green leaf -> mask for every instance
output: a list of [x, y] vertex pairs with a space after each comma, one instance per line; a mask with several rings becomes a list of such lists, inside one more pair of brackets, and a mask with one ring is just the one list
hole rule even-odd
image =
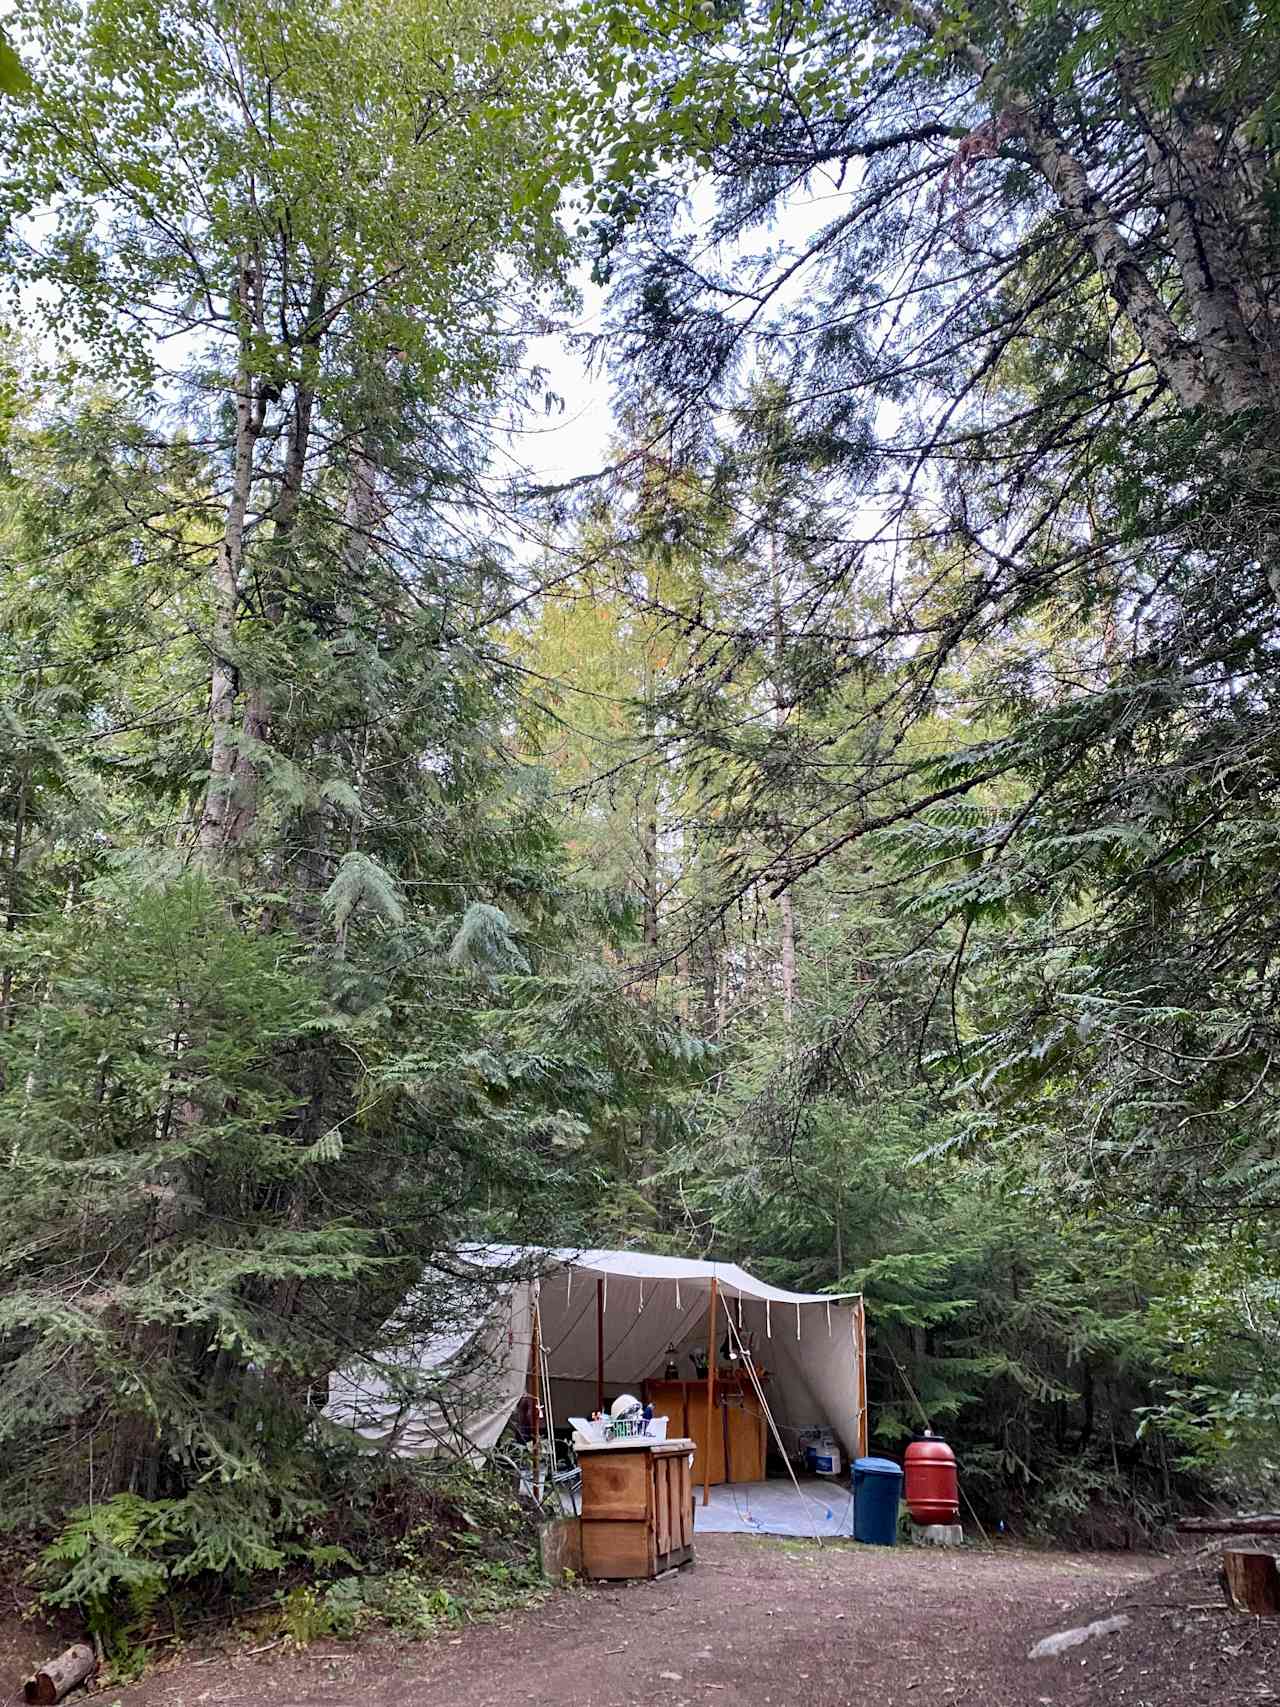
[[308, 1162], [330, 1163], [338, 1161], [343, 1154], [344, 1144], [340, 1129], [335, 1126], [325, 1133], [308, 1148], [305, 1155]]
[[33, 87], [31, 79], [19, 56], [4, 37], [0, 33], [0, 94], [17, 97], [28, 93]]

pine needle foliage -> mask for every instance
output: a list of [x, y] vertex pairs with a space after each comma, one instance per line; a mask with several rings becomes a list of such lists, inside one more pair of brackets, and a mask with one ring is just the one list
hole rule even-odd
[[124, 896], [111, 884], [70, 918], [27, 937], [26, 956], [51, 968], [42, 994], [0, 1038], [5, 1080], [0, 1116], [6, 1158], [0, 1209], [8, 1233], [0, 1276], [0, 1413], [11, 1522], [70, 1497], [78, 1486], [172, 1495], [203, 1482], [263, 1484], [270, 1475], [270, 1442], [290, 1433], [287, 1394], [332, 1355], [332, 1341], [318, 1328], [282, 1324], [282, 1301], [297, 1284], [343, 1289], [374, 1261], [370, 1236], [339, 1210], [303, 1223], [290, 1210], [292, 1185], [315, 1165], [305, 1140], [305, 1106], [287, 1079], [287, 1062], [326, 1007], [296, 940], [256, 938], [237, 929], [205, 882], [190, 877], [171, 889]]
[[[526, 519], [489, 470], [498, 432], [540, 387], [524, 361], [518, 327], [572, 301], [551, 93], [562, 76], [524, 5], [224, 8], [158, 0], [23, 0], [12, 31], [45, 71], [1, 137], [4, 265], [46, 334], [37, 358], [6, 353], [0, 535], [6, 570], [0, 631], [0, 1090], [0, 1490], [10, 1524], [71, 1524], [53, 1556], [65, 1596], [85, 1602], [157, 1550], [168, 1573], [238, 1574], [283, 1560], [326, 1488], [336, 1449], [317, 1422], [331, 1370], [412, 1334], [449, 1332], [477, 1300], [460, 1300], [448, 1253], [463, 1239], [592, 1240], [619, 1126], [680, 1119], [672, 1094], [701, 1064], [661, 1016], [637, 1015], [605, 964], [633, 930], [629, 907], [583, 900], [568, 878], [542, 771], [509, 751], [524, 710], [502, 623], [530, 594], [509, 542]], [[30, 240], [45, 214], [57, 236]]]

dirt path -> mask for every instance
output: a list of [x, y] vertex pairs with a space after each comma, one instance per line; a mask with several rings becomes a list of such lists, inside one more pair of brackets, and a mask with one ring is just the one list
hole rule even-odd
[[[1081, 1689], [1106, 1665], [1106, 1643], [1096, 1643], [1069, 1659], [1031, 1663], [1025, 1657], [1030, 1640], [1073, 1623], [1072, 1611], [1094, 1616], [1101, 1603], [1142, 1593], [1157, 1565], [1131, 1557], [872, 1549], [716, 1535], [698, 1541], [698, 1565], [662, 1582], [573, 1590], [528, 1613], [421, 1644], [365, 1643], [351, 1650], [325, 1641], [301, 1655], [182, 1663], [121, 1694], [121, 1707], [317, 1707], [372, 1703], [380, 1707], [775, 1707], [1043, 1707], [1070, 1707], [1096, 1694]], [[1188, 1707], [1185, 1687], [1178, 1694], [1129, 1697], [1155, 1707]]]

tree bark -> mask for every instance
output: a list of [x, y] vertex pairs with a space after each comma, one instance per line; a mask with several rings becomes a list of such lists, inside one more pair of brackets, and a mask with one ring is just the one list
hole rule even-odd
[[87, 1679], [96, 1669], [97, 1661], [94, 1649], [88, 1642], [73, 1645], [46, 1663], [24, 1685], [23, 1692], [26, 1703], [38, 1703], [45, 1707], [51, 1707], [74, 1687]]
[[1076, 159], [1051, 121], [1039, 117], [1020, 97], [1010, 97], [993, 70], [992, 88], [1030, 147], [1046, 181], [1053, 190], [1078, 240], [1088, 249], [1112, 297], [1128, 321], [1144, 349], [1181, 406], [1191, 411], [1211, 401], [1210, 390], [1196, 349], [1180, 333], [1170, 313], [1122, 234], [1114, 213], [1090, 183], [1085, 169]]
[[378, 461], [371, 452], [361, 445], [354, 449], [346, 500], [344, 506], [344, 523], [345, 535], [342, 550], [343, 567], [349, 587], [353, 587], [363, 575], [372, 546], [373, 530], [377, 517], [377, 485]]
[[[1247, 323], [1239, 289], [1249, 279], [1239, 235], [1244, 228], [1243, 214], [1227, 180], [1224, 153], [1212, 126], [1189, 119], [1175, 102], [1173, 121], [1167, 129], [1145, 111], [1136, 91], [1130, 91], [1145, 130], [1145, 149], [1157, 194], [1166, 209], [1165, 219], [1186, 302], [1194, 321], [1205, 374], [1219, 406], [1230, 415], [1266, 405], [1272, 386], [1260, 360], [1264, 352]], [[1255, 318], [1255, 329], [1269, 346], [1268, 328]]]
[[[6, 935], [16, 932], [28, 797], [28, 774], [24, 767], [19, 785], [15, 812], [5, 925]], [[0, 1030], [9, 1029], [13, 1023], [11, 1007], [14, 967], [7, 960], [0, 981]], [[0, 1086], [3, 1086], [3, 1069], [0, 1067]]]
[[253, 334], [259, 317], [256, 271], [252, 258], [246, 256], [237, 281], [236, 296], [240, 329], [240, 356], [236, 374], [232, 485], [213, 572], [213, 666], [211, 676], [210, 711], [212, 734], [210, 769], [199, 833], [200, 858], [208, 870], [224, 864], [233, 844], [236, 815], [234, 798], [237, 757], [236, 703], [240, 689], [235, 658], [235, 632], [241, 588], [246, 523], [253, 482], [255, 449], [264, 425], [267, 403], [265, 394], [255, 381], [250, 360]]
[[[789, 885], [779, 893], [781, 942], [780, 947], [780, 962], [784, 1024], [788, 1034], [792, 1031], [795, 1010], [796, 960], [795, 918], [791, 891]], [[774, 729], [780, 732], [786, 727], [787, 715], [781, 681], [781, 673], [784, 639], [778, 536], [776, 527], [770, 530], [770, 568], [774, 634]]]
[[[638, 804], [643, 926], [643, 938], [648, 966], [655, 994], [659, 983], [658, 957], [659, 951], [659, 809], [658, 756], [656, 751], [642, 772], [643, 780]], [[652, 669], [646, 660], [644, 690], [644, 701], [649, 713], [649, 733], [651, 740], [655, 733], [652, 708], [655, 694]]]
[[[376, 518], [378, 465], [376, 459], [359, 444], [354, 447], [344, 510], [343, 569], [347, 588], [354, 590], [366, 567]], [[311, 851], [305, 858], [302, 875], [304, 889], [319, 890], [335, 857], [333, 849], [335, 812], [322, 801], [310, 810], [313, 832], [304, 838]], [[332, 1058], [327, 1046], [309, 1050], [308, 1113], [301, 1136], [308, 1143], [319, 1137], [325, 1125], [325, 1099]], [[282, 1323], [293, 1319], [302, 1296], [304, 1282], [296, 1275], [275, 1283], [271, 1302], [273, 1315]], [[295, 1230], [303, 1225], [309, 1204], [311, 1185], [305, 1176], [289, 1184], [288, 1222]], [[306, 449], [298, 430], [297, 489], [299, 494]], [[298, 918], [314, 904], [308, 893], [294, 910]], [[287, 527], [292, 529], [296, 500], [286, 516]], [[273, 1378], [282, 1384], [289, 1378], [283, 1371], [273, 1371]], [[344, 945], [345, 926], [337, 944], [340, 958]], [[310, 430], [310, 398], [304, 425]]]
[[[315, 391], [309, 383], [294, 386], [279, 497], [270, 513], [272, 529], [260, 617], [268, 628], [278, 625], [284, 617], [290, 555], [302, 496], [315, 406]], [[229, 846], [241, 846], [250, 834], [258, 814], [261, 767], [253, 749], [267, 740], [271, 731], [273, 681], [259, 670], [248, 685], [240, 744], [236, 751], [233, 768], [232, 801], [226, 827], [226, 840]], [[313, 357], [325, 308], [326, 292], [322, 279], [313, 279], [306, 311], [307, 333], [302, 340], [303, 358]]]
[[796, 959], [794, 912], [791, 891], [784, 888], [779, 897], [781, 936], [781, 974], [784, 1024], [789, 1032], [793, 1026], [795, 1005]]
[[1250, 1518], [1183, 1518], [1177, 1522], [1178, 1533], [1199, 1534], [1280, 1534], [1280, 1515], [1268, 1515]]
[[647, 793], [647, 798], [642, 801], [641, 848], [642, 867], [643, 933], [645, 946], [656, 983], [659, 934], [658, 910], [659, 904], [657, 862], [658, 838], [658, 823], [656, 801], [652, 793]]
[[1243, 1550], [1228, 1550], [1223, 1552], [1223, 1574], [1232, 1603], [1237, 1610], [1257, 1615], [1280, 1615], [1280, 1571], [1276, 1557], [1269, 1553]]
[[[1113, 298], [1159, 373], [1183, 409], [1197, 409], [1212, 400], [1197, 348], [1182, 336], [1170, 312], [1123, 235], [1115, 213], [1091, 183], [1086, 170], [1069, 148], [1049, 115], [1033, 106], [980, 46], [969, 41], [963, 51], [980, 78], [993, 117], [1024, 138], [1045, 181], [1055, 195], [1074, 235], [1090, 254]], [[905, 15], [927, 34], [938, 36], [942, 20], [926, 5], [907, 0]]]

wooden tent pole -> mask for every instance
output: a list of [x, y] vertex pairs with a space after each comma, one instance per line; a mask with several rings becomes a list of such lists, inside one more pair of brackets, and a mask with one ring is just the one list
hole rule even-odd
[[531, 1360], [532, 1418], [532, 1491], [535, 1502], [539, 1497], [542, 1391], [540, 1308], [536, 1290], [533, 1299]]
[[855, 1305], [853, 1325], [856, 1361], [856, 1385], [858, 1409], [856, 1432], [858, 1456], [865, 1457], [869, 1449], [869, 1425], [867, 1395], [866, 1356], [866, 1328], [865, 1305], [863, 1297], [859, 1296]]
[[597, 1328], [597, 1387], [596, 1406], [597, 1412], [602, 1414], [604, 1410], [604, 1279], [599, 1277], [596, 1282]]
[[716, 1365], [716, 1347], [715, 1340], [718, 1297], [718, 1278], [713, 1276], [711, 1282], [708, 1317], [708, 1351], [706, 1421], [703, 1499], [704, 1508], [708, 1505], [711, 1469], [711, 1432], [714, 1408]]

